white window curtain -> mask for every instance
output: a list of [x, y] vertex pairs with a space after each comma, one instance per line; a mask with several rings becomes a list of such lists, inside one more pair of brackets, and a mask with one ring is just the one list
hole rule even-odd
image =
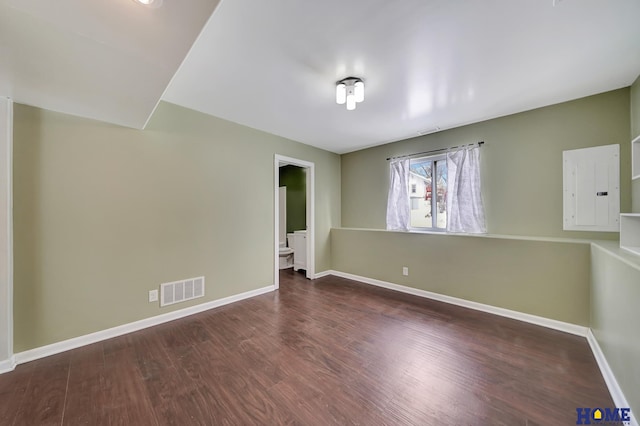
[[448, 178], [447, 185], [447, 232], [462, 233], [486, 233], [484, 210], [481, 195], [479, 146], [463, 147], [455, 151], [448, 152], [446, 157]]
[[390, 184], [388, 198], [387, 211], [386, 218], [387, 230], [398, 230], [407, 231], [409, 228], [410, 213], [409, 208], [409, 187], [408, 183], [409, 177], [409, 159], [396, 159], [391, 162], [390, 167]]

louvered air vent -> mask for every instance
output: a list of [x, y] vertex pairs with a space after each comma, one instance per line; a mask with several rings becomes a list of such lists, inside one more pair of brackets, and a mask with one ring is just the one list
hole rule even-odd
[[161, 298], [160, 306], [165, 306], [205, 296], [204, 295], [205, 278], [203, 277], [192, 278], [184, 280], [161, 284], [160, 288]]

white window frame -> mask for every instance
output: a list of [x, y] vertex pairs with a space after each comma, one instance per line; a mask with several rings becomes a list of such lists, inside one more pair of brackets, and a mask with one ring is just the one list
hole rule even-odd
[[[412, 162], [420, 160], [426, 160], [431, 161], [432, 165], [431, 194], [431, 213], [432, 227], [417, 227], [411, 226], [411, 218], [409, 221], [409, 230], [417, 232], [431, 232], [446, 233], [446, 228], [440, 228], [434, 226], [437, 222], [438, 209], [437, 206], [437, 162], [442, 161], [446, 163], [446, 154], [439, 154], [435, 155], [423, 156], [412, 158], [410, 158], [410, 164], [409, 169], [410, 171]], [[409, 189], [409, 194], [411, 194], [411, 183], [408, 181]], [[409, 200], [409, 209], [411, 209], [411, 200]]]

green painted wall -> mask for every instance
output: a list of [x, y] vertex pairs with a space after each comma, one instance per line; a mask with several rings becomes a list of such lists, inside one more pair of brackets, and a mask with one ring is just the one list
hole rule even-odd
[[[340, 156], [167, 103], [161, 103], [146, 130], [140, 131], [21, 105], [15, 105], [14, 152], [14, 210], [15, 266], [14, 289], [15, 352], [19, 352], [189, 306], [259, 288], [273, 284], [274, 252], [274, 154], [280, 154], [316, 163], [316, 271], [330, 270], [330, 228], [340, 226]], [[148, 292], [162, 283], [202, 275], [206, 276], [206, 298], [166, 308], [147, 302]], [[251, 173], [239, 173], [240, 165]]]
[[[591, 302], [590, 325], [594, 335], [621, 389], [630, 405], [636, 419], [640, 410], [640, 347], [639, 331], [640, 327], [640, 311], [637, 306], [640, 299], [640, 257], [632, 255], [620, 249], [616, 242], [596, 243], [591, 250]], [[630, 88], [630, 140], [640, 135], [640, 76]], [[640, 180], [634, 180], [632, 184], [632, 211], [640, 214]]]
[[[630, 91], [631, 127], [631, 140], [640, 135], [640, 75], [631, 87]], [[640, 179], [637, 179], [632, 182], [632, 212], [640, 213]]]
[[481, 151], [483, 195], [489, 233], [497, 234], [575, 238], [618, 239], [618, 233], [596, 233], [562, 231], [562, 151], [572, 149], [611, 144], [621, 144], [621, 212], [629, 211], [631, 207], [629, 115], [630, 89], [626, 88], [577, 100], [465, 126], [433, 134], [342, 155], [342, 223], [344, 227], [384, 229], [389, 171], [387, 157], [414, 153], [479, 141], [486, 141]]
[[297, 166], [288, 165], [279, 168], [279, 186], [287, 186], [286, 205], [286, 221], [287, 233], [306, 229], [306, 176], [305, 169]]
[[[331, 251], [333, 270], [367, 277], [441, 294], [584, 326], [589, 325], [589, 269], [590, 247], [588, 243], [553, 242], [466, 236], [430, 235], [377, 230], [343, 229], [331, 230]], [[409, 267], [409, 276], [402, 276], [402, 266]]]
[[[640, 257], [627, 254], [620, 251], [616, 244], [609, 244], [604, 250], [597, 245], [592, 246], [591, 287], [591, 328], [617, 381], [630, 405], [635, 418], [639, 419], [640, 407], [640, 339], [640, 310], [638, 306], [640, 299]], [[627, 259], [626, 263], [620, 257]]]

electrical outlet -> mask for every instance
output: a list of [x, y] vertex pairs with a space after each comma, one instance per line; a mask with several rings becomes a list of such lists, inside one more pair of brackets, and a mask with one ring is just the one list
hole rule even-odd
[[409, 269], [408, 267], [404, 267], [403, 266], [402, 271], [403, 276], [408, 276], [409, 274]]
[[149, 302], [154, 302], [158, 301], [158, 291], [157, 289], [155, 290], [150, 290], [149, 293]]

